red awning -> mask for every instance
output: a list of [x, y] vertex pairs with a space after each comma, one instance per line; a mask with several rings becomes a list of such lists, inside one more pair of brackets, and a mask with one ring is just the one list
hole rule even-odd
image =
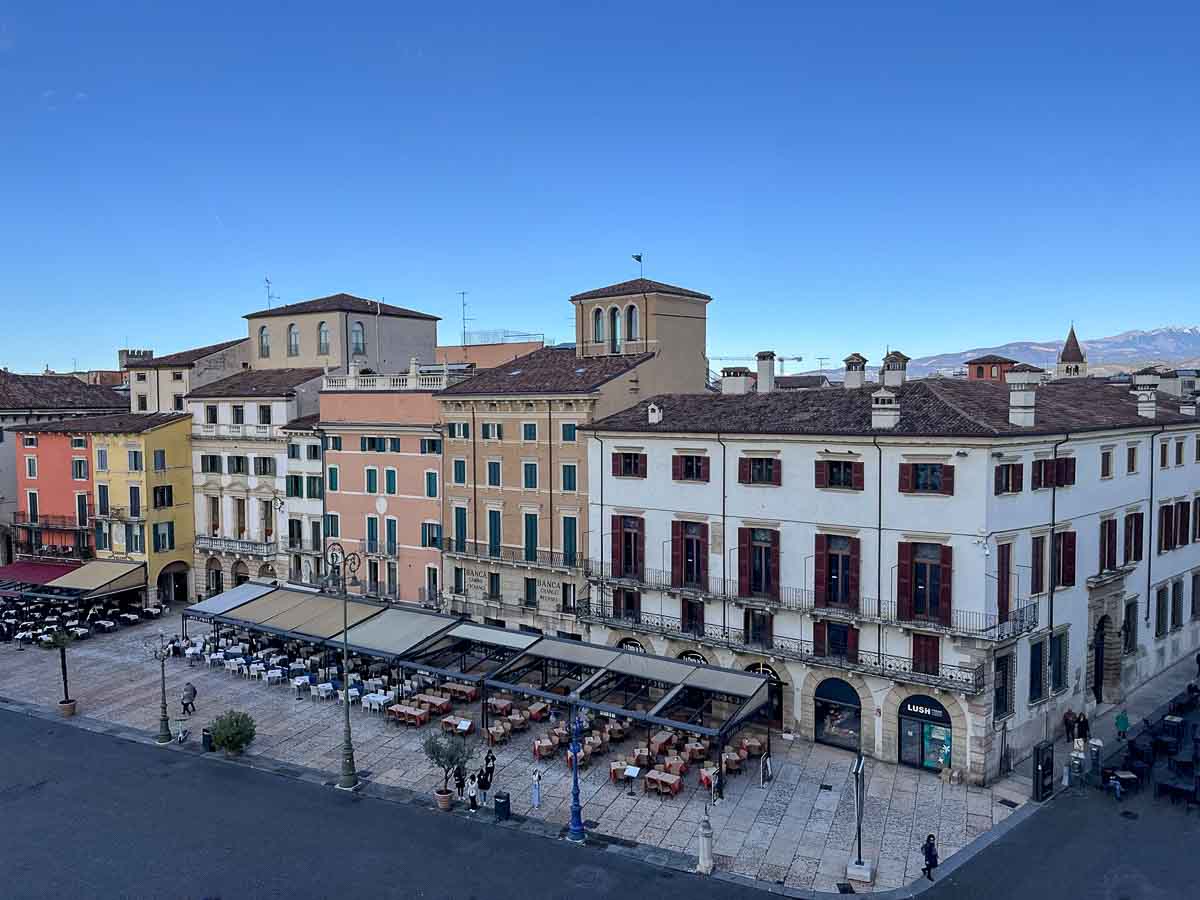
[[6, 566], [0, 567], [0, 593], [13, 594], [13, 590], [5, 590], [6, 586], [17, 584], [29, 584], [44, 585], [76, 569], [78, 565], [53, 563], [19, 562]]

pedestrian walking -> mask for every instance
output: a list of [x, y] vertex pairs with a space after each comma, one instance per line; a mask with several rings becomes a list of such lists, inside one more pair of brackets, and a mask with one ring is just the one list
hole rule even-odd
[[922, 869], [922, 873], [931, 881], [933, 880], [932, 871], [938, 864], [938, 856], [936, 845], [935, 837], [932, 833], [927, 836], [925, 841], [920, 848], [924, 857], [925, 865]]
[[464, 796], [464, 792], [466, 784], [466, 774], [461, 764], [455, 767], [453, 775], [458, 798], [461, 802]]
[[186, 716], [194, 713], [196, 709], [195, 704], [195, 700], [197, 696], [197, 690], [191, 682], [187, 682], [183, 689], [181, 698], [182, 714]]
[[1077, 717], [1073, 710], [1069, 709], [1064, 712], [1062, 719], [1065, 735], [1068, 742], [1074, 741]]
[[478, 785], [481, 797], [481, 803], [485, 808], [488, 802], [488, 793], [492, 785], [491, 776], [486, 769], [481, 769], [477, 776]]
[[1080, 739], [1086, 742], [1090, 736], [1090, 724], [1085, 712], [1080, 712], [1076, 722], [1075, 730], [1077, 739]]
[[470, 775], [467, 789], [467, 793], [470, 811], [473, 813], [477, 811], [478, 807], [477, 799], [478, 795], [477, 777], [474, 773]]
[[532, 807], [535, 809], [540, 809], [541, 799], [541, 784], [542, 776], [541, 771], [535, 768], [533, 772], [532, 793]]
[[1126, 740], [1129, 727], [1129, 719], [1126, 711], [1122, 709], [1115, 718], [1114, 723], [1117, 730], [1118, 739], [1122, 740]]

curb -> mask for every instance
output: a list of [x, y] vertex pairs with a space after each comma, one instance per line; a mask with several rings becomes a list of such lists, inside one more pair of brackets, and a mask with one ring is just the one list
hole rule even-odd
[[[338, 778], [335, 773], [279, 762], [260, 756], [226, 757], [222, 754], [205, 752], [197, 742], [157, 744], [157, 734], [86, 716], [66, 718], [42, 706], [0, 696], [0, 710], [76, 728], [223, 764], [238, 766], [320, 787], [332, 788]], [[368, 799], [412, 806], [482, 824], [519, 831], [545, 839], [564, 842], [566, 827], [516, 814], [505, 820], [497, 820], [493, 815], [473, 816], [465, 806], [454, 806], [448, 814], [438, 810], [433, 797], [402, 787], [378, 784], [365, 777], [354, 791], [335, 791], [352, 802]], [[1044, 805], [1030, 800], [1002, 821], [964, 846], [938, 867], [939, 881], [919, 880], [908, 886], [870, 893], [876, 900], [905, 900], [919, 896], [1036, 814]], [[583, 846], [595, 852], [610, 853], [682, 873], [695, 874], [697, 857], [677, 851], [625, 841], [605, 835], [591, 833]], [[764, 882], [724, 870], [715, 870], [710, 878], [750, 890], [804, 900], [825, 900], [843, 895]], [[1065, 793], [1057, 792], [1048, 803]]]

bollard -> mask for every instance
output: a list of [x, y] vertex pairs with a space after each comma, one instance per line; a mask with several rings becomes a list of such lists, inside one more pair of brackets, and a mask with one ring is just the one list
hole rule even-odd
[[698, 874], [710, 875], [714, 869], [713, 850], [713, 831], [706, 809], [700, 828], [699, 859], [696, 870]]

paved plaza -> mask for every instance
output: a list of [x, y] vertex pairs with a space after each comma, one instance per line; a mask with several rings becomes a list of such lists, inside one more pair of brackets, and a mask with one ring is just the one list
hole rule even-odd
[[[711, 810], [718, 868], [773, 884], [836, 892], [855, 842], [854, 791], [848, 772], [854, 756], [844, 750], [772, 737], [775, 779], [763, 790], [751, 772], [729, 778], [725, 800]], [[943, 861], [1013, 812], [1028, 796], [1001, 786], [987, 789], [945, 784], [934, 774], [868, 760], [863, 840], [864, 858], [879, 861], [875, 889], [898, 887], [918, 878], [922, 863], [918, 847], [927, 833], [937, 833]], [[175, 659], [167, 662], [167, 695], [173, 730], [178, 728], [179, 694], [188, 679], [198, 688], [197, 714], [188, 725], [196, 732], [221, 712], [234, 708], [249, 712], [257, 723], [257, 738], [248, 752], [288, 765], [337, 773], [340, 763], [343, 712], [336, 702], [297, 699], [291, 685], [271, 686]], [[142, 645], [162, 628], [168, 635], [181, 631], [177, 616], [77, 643], [69, 649], [70, 681], [82, 715], [154, 733], [159, 726], [159, 668]], [[639, 792], [633, 797], [608, 780], [607, 757], [602, 757], [579, 778], [584, 815], [595, 830], [627, 840], [697, 856], [699, 827], [709, 792], [700, 788], [695, 768], [687, 773], [684, 791], [672, 799]], [[354, 707], [352, 713], [357, 764], [365, 777], [376, 783], [431, 793], [441, 779], [421, 754], [420, 742], [431, 726], [415, 730]], [[562, 760], [543, 761], [542, 808], [531, 810], [532, 738], [547, 727], [535, 722], [530, 731], [497, 748], [496, 790], [510, 791], [514, 813], [565, 826], [569, 819], [571, 775]], [[50, 707], [61, 695], [57, 653], [5, 645], [0, 646], [0, 681], [5, 698]], [[478, 705], [459, 705], [455, 711], [478, 719]], [[486, 751], [481, 738], [472, 736], [478, 765]], [[611, 756], [636, 743], [633, 737], [609, 752]]]

